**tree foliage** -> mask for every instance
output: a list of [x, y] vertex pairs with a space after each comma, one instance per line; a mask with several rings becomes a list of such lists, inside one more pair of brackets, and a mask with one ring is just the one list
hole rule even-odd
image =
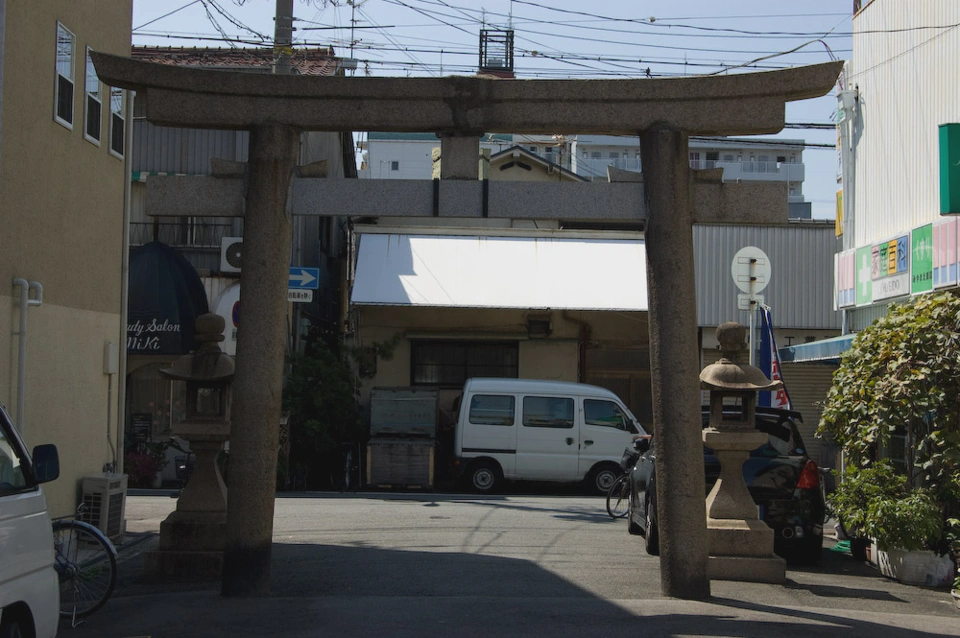
[[327, 487], [330, 475], [343, 473], [343, 454], [346, 448], [363, 442], [367, 436], [360, 413], [354, 377], [350, 369], [322, 339], [316, 339], [307, 347], [305, 354], [295, 357], [284, 391], [283, 406], [289, 417], [289, 465], [283, 469], [288, 476], [300, 471], [312, 487]]
[[878, 446], [886, 445], [897, 428], [904, 428], [916, 445], [916, 468], [922, 484], [937, 489], [938, 497], [956, 500], [960, 464], [960, 300], [950, 293], [920, 295], [905, 303], [891, 306], [886, 316], [857, 334], [834, 376], [818, 429], [818, 435], [831, 437], [841, 446], [852, 463], [866, 467], [874, 457]]

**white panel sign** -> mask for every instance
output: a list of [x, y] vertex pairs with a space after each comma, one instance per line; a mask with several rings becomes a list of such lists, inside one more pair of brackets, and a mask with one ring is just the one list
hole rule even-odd
[[288, 302], [295, 303], [307, 303], [313, 301], [313, 290], [295, 289], [288, 289]]
[[731, 267], [731, 273], [736, 284], [741, 291], [748, 294], [757, 293], [763, 290], [769, 282], [771, 274], [771, 265], [768, 257], [760, 248], [748, 246], [741, 249], [735, 254]]

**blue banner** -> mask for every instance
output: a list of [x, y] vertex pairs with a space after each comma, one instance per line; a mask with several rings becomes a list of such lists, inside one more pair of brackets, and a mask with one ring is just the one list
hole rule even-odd
[[[760, 306], [758, 313], [760, 314], [759, 351], [757, 359], [758, 367], [769, 379], [784, 381], [779, 357], [772, 326], [772, 319], [769, 307]], [[771, 392], [767, 391], [759, 392], [757, 405], [762, 406], [789, 409], [793, 408], [784, 382], [784, 387], [777, 391]]]

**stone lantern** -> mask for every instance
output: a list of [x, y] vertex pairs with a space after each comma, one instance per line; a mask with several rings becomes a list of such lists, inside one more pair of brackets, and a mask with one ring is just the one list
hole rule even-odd
[[721, 579], [779, 583], [785, 582], [785, 561], [773, 553], [774, 531], [758, 518], [758, 509], [749, 493], [742, 474], [742, 467], [750, 452], [767, 442], [767, 435], [755, 429], [755, 411], [757, 392], [776, 390], [783, 386], [781, 381], [771, 381], [757, 367], [737, 362], [744, 349], [745, 327], [735, 322], [727, 322], [718, 327], [716, 333], [722, 355], [719, 361], [704, 368], [700, 374], [701, 388], [710, 391], [710, 417], [708, 427], [703, 430], [704, 445], [712, 450], [722, 466], [720, 476], [707, 498], [707, 526], [709, 551], [708, 576], [713, 579]]
[[172, 434], [187, 441], [196, 457], [194, 468], [178, 499], [177, 508], [161, 524], [159, 550], [147, 554], [146, 571], [149, 576], [162, 579], [219, 578], [221, 572], [226, 520], [227, 491], [217, 465], [217, 457], [230, 435], [231, 386], [234, 373], [234, 359], [220, 350], [219, 342], [223, 340], [224, 319], [218, 315], [208, 313], [197, 317], [195, 327], [196, 351], [177, 360], [171, 367], [160, 372], [174, 383], [174, 395], [183, 394], [186, 403], [183, 415], [171, 421]]

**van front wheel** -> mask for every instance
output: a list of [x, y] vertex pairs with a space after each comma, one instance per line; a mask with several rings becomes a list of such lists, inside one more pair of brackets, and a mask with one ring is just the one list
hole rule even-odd
[[617, 464], [611, 463], [601, 463], [592, 469], [587, 478], [587, 488], [595, 494], [606, 496], [611, 487], [622, 474], [621, 468]]
[[477, 461], [472, 465], [468, 475], [472, 489], [476, 492], [482, 494], [492, 493], [499, 484], [502, 478], [502, 474], [499, 467], [494, 463], [490, 461]]

